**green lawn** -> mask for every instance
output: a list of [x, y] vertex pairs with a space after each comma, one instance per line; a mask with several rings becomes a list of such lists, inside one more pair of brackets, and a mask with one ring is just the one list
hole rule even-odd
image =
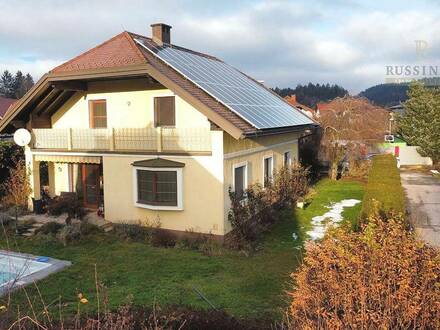
[[[14, 250], [72, 261], [72, 266], [39, 282], [38, 287], [47, 303], [54, 301], [60, 296], [64, 305], [63, 309], [65, 313], [75, 312], [77, 308], [77, 293], [82, 292], [89, 300], [89, 304], [83, 307], [92, 313], [96, 309], [94, 269], [96, 263], [99, 280], [105, 285], [111, 308], [125, 303], [130, 295], [135, 305], [145, 305], [151, 307], [154, 302], [161, 306], [172, 305], [183, 305], [194, 308], [208, 308], [207, 304], [194, 293], [193, 288], [197, 288], [216, 306], [224, 309], [235, 316], [257, 318], [267, 317], [278, 318], [288, 299], [284, 291], [288, 288], [289, 274], [297, 268], [301, 259], [303, 238], [313, 216], [322, 214], [326, 211], [325, 206], [332, 202], [337, 202], [345, 198], [362, 198], [363, 188], [361, 184], [349, 181], [332, 182], [324, 180], [315, 186], [318, 193], [309, 207], [304, 210], [284, 210], [280, 221], [259, 245], [258, 251], [249, 256], [238, 252], [225, 252], [219, 256], [206, 256], [197, 251], [168, 248], [155, 248], [146, 244], [123, 241], [113, 235], [103, 234], [91, 236], [65, 248], [53, 238], [35, 239], [20, 239], [15, 242]], [[26, 308], [26, 297], [22, 291], [12, 295], [13, 303], [21, 305], [21, 309]], [[355, 219], [360, 209], [359, 205], [345, 212], [346, 218]], [[39, 304], [35, 288], [29, 286], [27, 290], [32, 300]], [[300, 237], [296, 242], [292, 238], [292, 232], [299, 233]], [[0, 242], [0, 248], [7, 247], [3, 238]], [[54, 311], [59, 307], [55, 304]]]

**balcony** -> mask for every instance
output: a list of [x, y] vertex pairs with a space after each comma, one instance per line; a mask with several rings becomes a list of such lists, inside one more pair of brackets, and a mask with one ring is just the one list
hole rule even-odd
[[38, 149], [64, 151], [94, 151], [117, 152], [145, 152], [164, 153], [211, 152], [211, 134], [209, 128], [162, 128], [120, 128], [98, 129], [82, 129], [78, 128], [56, 129], [32, 129], [33, 136], [32, 145], [34, 149]]

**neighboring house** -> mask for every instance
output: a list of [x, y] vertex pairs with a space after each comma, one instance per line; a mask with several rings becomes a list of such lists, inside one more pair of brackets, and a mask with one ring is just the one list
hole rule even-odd
[[32, 134], [32, 142], [26, 149], [26, 160], [31, 170], [31, 180], [34, 198], [40, 198], [39, 162], [48, 162], [50, 194], [54, 196], [66, 191], [78, 193], [86, 207], [93, 209], [104, 207], [106, 220], [114, 222], [134, 222], [152, 220], [159, 216], [162, 228], [183, 232], [189, 230], [223, 236], [231, 230], [227, 214], [230, 206], [228, 188], [240, 193], [250, 184], [270, 179], [275, 170], [298, 159], [298, 139], [317, 124], [300, 111], [293, 108], [266, 87], [217, 58], [170, 44], [170, 26], [163, 24], [153, 24], [151, 38], [128, 32], [123, 32], [52, 70], [41, 78], [25, 96], [15, 104], [0, 124], [0, 131], [11, 125], [28, 128]]
[[318, 118], [324, 111], [326, 111], [330, 109], [330, 102], [320, 102], [316, 104], [316, 110], [315, 114]]
[[18, 100], [15, 99], [7, 98], [2, 96], [0, 96], [0, 120], [3, 118], [10, 107], [10, 106]]
[[419, 154], [417, 146], [412, 146], [408, 145], [406, 141], [399, 137], [395, 136], [394, 142], [385, 142], [378, 144], [378, 147], [381, 152], [393, 154], [399, 161], [399, 166], [430, 166], [433, 164], [431, 157], [424, 157]]
[[293, 95], [287, 96], [284, 99], [291, 105], [296, 108], [301, 110], [304, 113], [312, 119], [316, 111], [311, 108], [298, 102], [294, 93]]
[[404, 115], [404, 107], [402, 103], [395, 105], [387, 108], [385, 109], [391, 113], [401, 115], [401, 116]]

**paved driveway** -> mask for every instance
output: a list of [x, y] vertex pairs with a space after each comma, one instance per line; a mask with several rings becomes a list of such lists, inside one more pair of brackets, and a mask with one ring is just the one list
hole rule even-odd
[[401, 176], [403, 186], [406, 192], [411, 219], [416, 231], [422, 239], [435, 246], [440, 247], [440, 180], [437, 179], [428, 174], [416, 172], [402, 171]]

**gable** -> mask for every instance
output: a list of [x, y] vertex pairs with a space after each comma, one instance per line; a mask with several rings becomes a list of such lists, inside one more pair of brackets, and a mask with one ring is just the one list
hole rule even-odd
[[133, 43], [132, 39], [128, 36], [127, 32], [123, 32], [103, 43], [78, 56], [51, 70], [51, 73], [55, 73], [72, 72], [84, 70], [108, 68], [142, 64], [147, 63], [145, 59]]

